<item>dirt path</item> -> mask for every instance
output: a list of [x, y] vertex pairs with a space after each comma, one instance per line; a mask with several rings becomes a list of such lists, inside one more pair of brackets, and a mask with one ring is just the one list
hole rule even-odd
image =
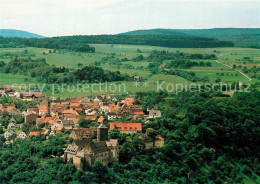
[[[250, 81], [253, 80], [251, 78], [242, 72], [236, 69], [233, 69], [234, 68], [230, 66], [222, 63], [217, 60], [215, 60], [216, 62], [222, 65], [232, 69], [238, 72], [239, 73], [245, 77]], [[223, 55], [224, 54], [220, 54], [219, 57], [222, 57]]]

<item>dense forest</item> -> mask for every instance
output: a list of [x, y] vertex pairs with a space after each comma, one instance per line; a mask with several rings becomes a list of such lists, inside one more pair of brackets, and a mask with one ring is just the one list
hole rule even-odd
[[94, 53], [95, 52], [95, 48], [90, 46], [89, 45], [85, 43], [75, 42], [74, 39], [61, 40], [57, 39], [49, 38], [40, 38], [42, 39], [34, 38], [5, 38], [0, 36], [0, 48], [8, 48], [27, 47], [36, 47], [40, 48], [59, 49], [63, 49], [71, 51], [80, 52]]
[[141, 30], [137, 30], [124, 33], [120, 33], [126, 35], [186, 35], [198, 37], [214, 38], [220, 40], [226, 41], [230, 41], [234, 43], [236, 47], [260, 48], [260, 29], [258, 28], [215, 28], [211, 29], [159, 29]]
[[6, 145], [1, 144], [2, 149], [0, 155], [1, 160], [0, 167], [0, 175], [2, 183], [35, 183], [39, 184], [50, 183], [134, 183], [223, 183], [258, 183], [260, 172], [259, 156], [260, 150], [259, 144], [260, 138], [260, 118], [259, 114], [260, 92], [253, 89], [250, 93], [236, 93], [233, 98], [227, 97], [221, 94], [215, 93], [184, 93], [177, 95], [170, 95], [164, 92], [156, 93], [137, 93], [137, 99], [135, 103], [141, 104], [145, 110], [147, 106], [158, 104], [159, 109], [163, 112], [163, 117], [149, 122], [143, 125], [143, 132], [147, 132], [148, 129], [155, 134], [159, 134], [166, 138], [165, 147], [144, 151], [140, 150], [138, 144], [138, 133], [131, 136], [132, 141], [126, 141], [124, 134], [110, 133], [110, 137], [119, 139], [121, 144], [120, 151], [120, 162], [112, 165], [104, 166], [99, 162], [97, 162], [91, 167], [85, 168], [85, 172], [81, 170], [77, 170], [74, 165], [64, 164], [63, 159], [59, 157], [63, 154], [62, 148], [71, 141], [68, 137], [68, 132], [58, 134], [46, 141], [43, 136], [32, 137], [31, 140], [14, 142], [14, 144]]
[[40, 82], [44, 82], [53, 84], [54, 83], [64, 83], [87, 82], [107, 82], [114, 81], [128, 80], [132, 79], [126, 74], [122, 74], [118, 71], [114, 72], [104, 70], [100, 67], [90, 66], [86, 66], [79, 69], [70, 69], [63, 67], [56, 67], [53, 65], [51, 66], [47, 63], [45, 58], [41, 58], [33, 59], [30, 57], [28, 58], [16, 58], [7, 63], [0, 61], [0, 71], [7, 73], [11, 73], [15, 74], [18, 73], [24, 75], [29, 75], [34, 78], [35, 78]]
[[35, 38], [6, 38], [0, 37], [0, 48], [21, 47], [35, 47], [55, 49], [65, 49], [78, 52], [95, 52], [95, 48], [88, 45], [92, 43], [101, 44], [122, 44], [143, 45], [160, 46], [164, 47], [183, 48], [203, 48], [226, 47], [230, 47], [234, 46], [232, 42], [223, 41], [219, 41], [215, 39], [189, 36], [177, 35], [115, 35], [94, 35], [92, 36], [66, 36], [62, 37], [42, 38], [41, 39]]

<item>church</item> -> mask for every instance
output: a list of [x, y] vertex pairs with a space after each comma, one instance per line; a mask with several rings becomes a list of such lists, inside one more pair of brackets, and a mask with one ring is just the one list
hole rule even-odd
[[65, 162], [69, 163], [73, 163], [78, 169], [81, 168], [82, 170], [84, 164], [91, 166], [96, 160], [100, 161], [103, 165], [107, 165], [109, 163], [119, 162], [119, 147], [118, 140], [116, 139], [108, 139], [108, 127], [102, 123], [97, 129], [97, 138], [98, 139], [94, 140], [91, 138], [76, 140], [70, 144], [68, 146], [65, 151], [64, 156]]

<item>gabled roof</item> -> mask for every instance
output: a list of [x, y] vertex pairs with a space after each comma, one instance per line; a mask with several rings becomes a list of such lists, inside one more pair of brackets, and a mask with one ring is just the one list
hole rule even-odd
[[142, 123], [129, 123], [115, 122], [111, 122], [110, 125], [110, 130], [116, 129], [117, 128], [119, 130], [136, 131], [142, 131]]
[[126, 104], [133, 104], [133, 103], [135, 99], [134, 98], [126, 97], [124, 100]]
[[164, 138], [159, 135], [157, 135], [156, 138], [158, 140], [164, 140]]
[[96, 121], [99, 123], [103, 123], [103, 122], [105, 118], [102, 116]]
[[74, 110], [70, 109], [68, 110], [64, 110], [63, 109], [62, 114], [74, 114], [78, 115], [78, 113]]
[[19, 134], [24, 133], [24, 134], [26, 133], [21, 130], [20, 130], [16, 132], [16, 135], [19, 136]]
[[38, 118], [37, 117], [36, 122], [41, 122], [45, 123], [46, 122], [53, 121], [56, 119], [53, 117], [40, 117], [42, 118]]
[[30, 136], [44, 135], [44, 131], [38, 130], [34, 131], [30, 131]]
[[105, 143], [108, 145], [106, 146], [111, 147], [116, 147], [118, 144], [118, 140], [116, 139], [110, 139], [110, 141]]

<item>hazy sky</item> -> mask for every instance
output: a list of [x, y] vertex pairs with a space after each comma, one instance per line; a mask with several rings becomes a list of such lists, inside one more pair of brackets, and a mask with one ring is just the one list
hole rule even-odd
[[203, 28], [226, 27], [256, 27], [260, 28], [260, 0], [182, 0], [0, 0], [0, 29], [19, 29], [47, 36], [77, 35], [96, 34], [112, 34], [139, 29], [162, 28], [171, 28], [175, 29], [186, 28]]

